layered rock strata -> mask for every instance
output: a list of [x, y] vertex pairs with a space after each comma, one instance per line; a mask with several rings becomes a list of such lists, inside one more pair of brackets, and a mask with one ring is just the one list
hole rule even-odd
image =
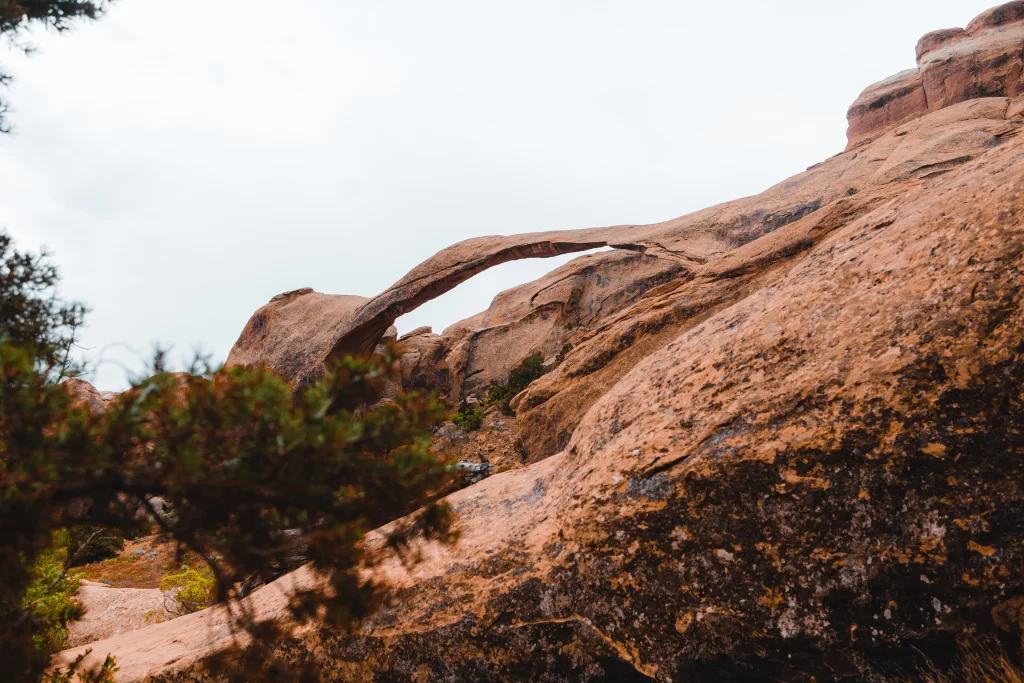
[[1006, 4], [983, 13], [968, 24], [966, 29], [946, 29], [929, 33], [920, 40], [916, 49], [917, 67], [901, 72], [867, 88], [849, 110], [848, 150], [854, 148], [905, 122], [963, 101], [988, 97], [1017, 98], [1024, 94], [1024, 82], [1021, 77], [1024, 66], [1024, 0]]

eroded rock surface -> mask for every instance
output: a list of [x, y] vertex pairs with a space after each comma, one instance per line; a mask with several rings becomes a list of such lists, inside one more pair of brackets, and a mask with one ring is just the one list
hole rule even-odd
[[[528, 327], [531, 340], [575, 339], [561, 363], [513, 401], [532, 465], [493, 476], [451, 496], [462, 538], [454, 547], [423, 546], [423, 562], [411, 569], [389, 558], [377, 574], [395, 588], [389, 603], [352, 635], [317, 628], [279, 646], [283, 657], [320, 664], [326, 680], [410, 681], [441, 680], [875, 680], [912, 674], [922, 652], [942, 667], [960, 634], [1013, 636], [1024, 596], [1024, 260], [1024, 137], [1009, 92], [923, 111], [760, 195], [654, 226], [579, 233], [580, 244], [615, 243], [672, 264], [647, 263], [650, 286], [632, 295], [622, 274], [612, 287], [627, 293], [574, 329], [562, 319], [572, 297], [551, 287], [557, 325]], [[125, 682], [159, 674], [169, 681], [200, 680], [197, 662], [226, 643], [224, 612], [216, 608], [94, 644], [94, 657], [115, 653]], [[480, 357], [515, 341], [499, 330], [542, 315], [544, 287], [532, 283], [497, 298], [494, 307], [440, 335], [421, 330], [403, 341], [420, 355], [410, 368], [445, 367], [453, 395], [469, 386], [470, 349]], [[475, 243], [464, 260], [457, 244], [332, 330], [333, 335], [370, 330], [426, 291], [431, 278], [446, 284], [491, 258], [495, 244], [537, 244], [531, 237]], [[944, 69], [975, 58], [978, 73], [995, 73], [986, 49], [965, 49], [967, 39], [993, 45], [991, 32], [1018, 30], [1020, 2], [987, 12], [961, 32], [934, 34], [923, 42], [922, 58], [957, 47]], [[304, 568], [250, 597], [265, 614], [278, 614], [290, 581], [314, 581]], [[567, 265], [568, 281], [595, 287], [585, 267], [638, 256], [612, 252]], [[470, 346], [463, 367], [453, 363], [451, 339]]]
[[73, 406], [84, 407], [93, 412], [103, 412], [109, 403], [116, 398], [117, 394], [113, 392], [101, 392], [88, 382], [74, 377], [63, 382], [61, 386], [71, 399]]
[[[449, 247], [422, 263], [386, 291], [373, 298], [319, 294], [306, 289], [280, 295], [253, 315], [228, 358], [229, 364], [266, 363], [298, 384], [317, 379], [327, 358], [347, 353], [370, 354], [397, 317], [439, 296], [487, 268], [513, 260], [553, 256], [608, 246], [644, 255], [641, 272], [629, 273], [623, 260], [640, 256], [599, 254], [586, 263], [572, 262], [561, 273], [501, 294], [487, 311], [457, 324], [443, 334], [444, 362], [422, 356], [416, 375], [437, 376], [451, 404], [503, 374], [529, 353], [540, 351], [550, 358], [616, 309], [612, 306], [582, 311], [591, 326], [572, 319], [580, 314], [572, 292], [589, 273], [598, 283], [589, 282], [589, 293], [601, 298], [600, 287], [612, 285], [619, 304], [633, 303], [621, 293], [637, 295], [659, 280], [690, 274], [734, 249], [814, 213], [826, 205], [871, 186], [945, 170], [974, 156], [991, 139], [992, 129], [978, 130], [976, 126], [942, 127], [971, 119], [1018, 121], [1024, 114], [1024, 82], [1020, 81], [1024, 48], [1024, 0], [985, 11], [964, 29], [946, 29], [926, 35], [916, 47], [918, 66], [869, 87], [849, 109], [849, 149], [861, 153], [838, 156], [753, 198], [736, 201], [660, 224], [474, 238]], [[912, 126], [932, 129], [902, 141]]]
[[73, 647], [83, 645], [140, 629], [171, 617], [165, 609], [165, 595], [158, 589], [114, 588], [101, 583], [84, 581], [75, 596], [86, 610], [83, 618], [69, 624], [69, 644]]
[[618, 313], [658, 285], [674, 279], [684, 272], [684, 267], [673, 260], [624, 251], [611, 251], [580, 257], [538, 280], [500, 293], [486, 311], [453, 325], [444, 331], [443, 338], [450, 351], [445, 363], [453, 370], [453, 392], [460, 398], [474, 394], [483, 398], [491, 381], [501, 379], [525, 358], [539, 351], [548, 365], [554, 364], [576, 343], [599, 323]]
[[[553, 455], [564, 447], [585, 412], [641, 360], [714, 312], [732, 307], [738, 301], [775, 281], [811, 248], [838, 229], [895, 200], [918, 182], [941, 177], [1015, 138], [1024, 122], [1003, 120], [1008, 104], [1007, 98], [988, 98], [961, 103], [905, 124], [902, 129], [885, 134], [864, 148], [842, 154], [770, 190], [770, 194], [795, 185], [813, 189], [821, 196], [834, 198], [813, 212], [758, 239], [741, 244], [732, 251], [662, 285], [581, 337], [556, 370], [536, 381], [514, 402], [530, 461]], [[848, 188], [844, 193], [835, 193], [835, 185]]]
[[[313, 381], [322, 374], [324, 362], [331, 356], [372, 353], [387, 330], [399, 316], [448, 291], [483, 270], [512, 260], [549, 257], [607, 246], [633, 253], [631, 262], [618, 255], [600, 254], [591, 262], [574, 262], [553, 279], [554, 273], [517, 290], [522, 299], [500, 295], [489, 311], [454, 327], [446, 337], [449, 349], [448, 370], [457, 373], [477, 343], [470, 337], [496, 334], [491, 328], [519, 321], [533, 327], [560, 294], [566, 298], [558, 304], [567, 324], [580, 314], [593, 323], [605, 312], [612, 313], [664, 277], [680, 277], [736, 248], [807, 216], [850, 190], [842, 165], [829, 165], [807, 176], [794, 178], [755, 197], [714, 207], [681, 218], [655, 224], [476, 238], [453, 245], [425, 261], [385, 292], [367, 301], [360, 297], [322, 294], [306, 289], [279, 295], [253, 315], [229, 355], [228, 365], [265, 363], [297, 384]], [[601, 305], [571, 300], [572, 280], [583, 288], [588, 277], [595, 284], [588, 291]], [[571, 336], [571, 332], [541, 330], [538, 339], [547, 346], [556, 337]], [[451, 376], [457, 401], [463, 377]], [[522, 360], [522, 356], [508, 358], [509, 368]], [[485, 343], [480, 353], [491, 353]]]
[[987, 97], [1017, 97], [1024, 94], [1024, 82], [1021, 77], [1024, 66], [1024, 1], [1018, 0], [987, 11], [976, 18], [964, 29], [946, 29], [929, 33], [920, 40], [916, 48], [917, 67], [899, 73], [867, 88], [849, 110], [848, 149], [852, 149], [905, 122], [963, 101]]
[[[227, 365], [248, 365], [265, 364], [296, 384], [310, 383], [323, 374], [323, 362], [356, 313], [368, 300], [363, 297], [347, 295], [333, 295], [318, 293], [308, 287], [277, 295], [251, 317], [227, 358]], [[386, 325], [379, 335], [386, 331]]]

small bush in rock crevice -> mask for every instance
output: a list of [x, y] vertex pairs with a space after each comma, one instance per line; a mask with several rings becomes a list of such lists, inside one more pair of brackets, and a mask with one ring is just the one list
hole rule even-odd
[[543, 357], [541, 353], [537, 352], [524, 359], [501, 381], [495, 380], [489, 385], [487, 403], [498, 406], [505, 414], [509, 415], [513, 413], [510, 403], [515, 396], [524, 390], [534, 381], [546, 373], [543, 363]]
[[455, 426], [465, 432], [469, 432], [477, 430], [482, 426], [484, 411], [483, 407], [464, 407], [454, 414], [452, 419]]

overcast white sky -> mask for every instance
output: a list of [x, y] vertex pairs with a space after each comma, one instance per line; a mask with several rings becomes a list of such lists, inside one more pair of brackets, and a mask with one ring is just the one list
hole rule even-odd
[[[16, 134], [0, 138], [0, 222], [26, 249], [47, 245], [63, 268], [65, 292], [93, 308], [83, 343], [96, 353], [116, 342], [146, 353], [157, 340], [186, 353], [197, 342], [223, 360], [252, 312], [279, 292], [308, 286], [327, 293], [375, 295], [437, 250], [466, 237], [664, 220], [759, 191], [844, 149], [847, 108], [866, 85], [914, 65], [914, 43], [928, 30], [963, 25], [997, 0], [734, 0], [730, 2], [554, 0], [481, 1], [211, 0], [185, 8], [179, 0], [118, 0], [104, 19], [63, 36], [38, 35], [39, 53], [28, 59], [8, 53], [0, 57], [18, 78], [10, 92]], [[399, 321], [400, 332], [428, 323], [437, 331], [484, 308], [498, 291], [535, 278], [567, 259], [521, 262], [492, 269]], [[95, 380], [101, 390], [124, 387], [124, 371], [115, 363], [103, 363]], [[140, 359], [121, 347], [105, 355], [136, 368]]]

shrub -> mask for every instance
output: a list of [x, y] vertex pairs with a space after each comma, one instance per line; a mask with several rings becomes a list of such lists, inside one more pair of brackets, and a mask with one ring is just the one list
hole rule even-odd
[[[272, 576], [286, 568], [299, 547], [322, 578], [313, 587], [296, 593], [290, 605], [293, 624], [321, 617], [337, 628], [351, 626], [375, 608], [378, 590], [359, 570], [369, 559], [359, 544], [367, 531], [409, 514], [408, 520], [389, 531], [388, 546], [402, 552], [415, 534], [449, 540], [450, 511], [435, 499], [454, 480], [447, 463], [431, 451], [431, 428], [445, 418], [444, 406], [422, 393], [398, 394], [393, 402], [377, 403], [398, 367], [391, 348], [375, 359], [334, 359], [321, 381], [296, 391], [267, 367], [195, 368], [191, 374], [164, 373], [158, 354], [151, 378], [141, 380], [98, 412], [74, 403], [58, 381], [75, 370], [67, 357], [83, 314], [80, 306], [62, 303], [53, 291], [58, 274], [45, 258], [14, 252], [9, 237], [0, 232], [0, 681], [39, 681], [53, 648], [59, 648], [68, 621], [81, 614], [72, 601], [75, 577], [67, 569], [68, 538], [54, 545], [58, 529], [81, 523], [70, 503], [91, 498], [89, 523], [128, 535], [153, 522], [161, 532], [203, 558], [216, 578], [212, 590], [217, 602], [233, 602], [250, 578]], [[260, 680], [273, 643], [289, 633], [241, 609], [230, 612], [252, 636], [250, 654], [236, 661], [247, 667], [241, 679]], [[160, 515], [153, 503], [158, 496], [175, 514]], [[186, 598], [198, 584], [185, 578]], [[149, 509], [149, 518], [139, 518], [138, 509]]]
[[166, 595], [165, 604], [165, 610], [176, 616], [196, 612], [209, 607], [215, 600], [214, 590], [216, 581], [208, 569], [202, 572], [184, 565], [179, 573], [165, 575], [161, 580], [159, 587]]
[[465, 432], [475, 431], [482, 426], [484, 411], [483, 407], [470, 407], [466, 406], [459, 410], [452, 418], [455, 426]]
[[[19, 40], [20, 35], [32, 26], [43, 25], [61, 32], [67, 30], [77, 21], [83, 19], [94, 19], [102, 15], [109, 0], [21, 0], [16, 2], [11, 0], [1, 0], [0, 5], [0, 36], [4, 37], [10, 46], [23, 49], [27, 54], [33, 50], [30, 43]], [[6, 133], [10, 130], [5, 118], [10, 106], [4, 98], [0, 98], [0, 132]], [[7, 71], [0, 71], [0, 86], [6, 86], [13, 78]]]
[[535, 380], [545, 374], [545, 370], [543, 366], [543, 356], [539, 352], [531, 355], [524, 359], [502, 380], [493, 380], [488, 389], [488, 403], [499, 406], [505, 414], [512, 414], [510, 403], [515, 396], [524, 390]]
[[69, 571], [69, 532], [64, 529], [57, 529], [53, 534], [52, 545], [37, 556], [32, 571], [32, 579], [25, 593], [23, 601], [24, 609], [44, 626], [33, 635], [33, 645], [41, 653], [51, 654], [66, 648], [68, 643], [68, 634], [67, 622], [80, 616], [83, 611], [74, 596], [83, 577], [80, 573]]
[[72, 566], [78, 566], [106, 559], [117, 556], [123, 548], [125, 541], [125, 535], [120, 531], [113, 528], [90, 524], [73, 525], [69, 530], [70, 540], [70, 545], [75, 555], [72, 562]]

